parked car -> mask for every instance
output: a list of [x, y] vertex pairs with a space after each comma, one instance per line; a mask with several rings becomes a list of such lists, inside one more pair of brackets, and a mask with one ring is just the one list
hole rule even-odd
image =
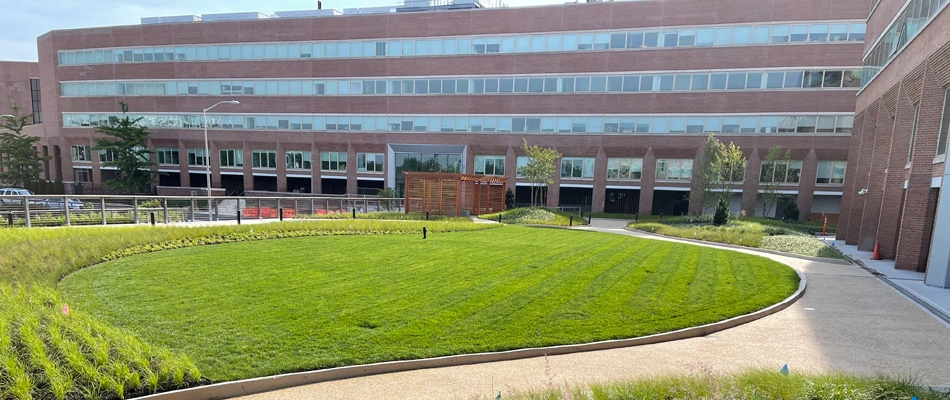
[[[29, 196], [34, 194], [30, 191], [22, 188], [0, 188], [0, 196]], [[22, 199], [18, 198], [14, 198], [0, 197], [0, 204], [6, 205], [9, 204], [22, 204]]]
[[[64, 198], [49, 198], [41, 200], [36, 203], [38, 205], [44, 206], [55, 209], [64, 209]], [[68, 204], [69, 209], [81, 209], [85, 208], [85, 204], [80, 200], [69, 198], [65, 198], [65, 204]]]

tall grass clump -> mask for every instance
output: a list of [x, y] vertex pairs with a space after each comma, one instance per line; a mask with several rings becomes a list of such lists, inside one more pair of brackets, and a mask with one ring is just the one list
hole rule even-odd
[[567, 226], [570, 225], [586, 225], [586, 220], [582, 218], [577, 214], [573, 215], [573, 223], [571, 219], [572, 214], [560, 211], [552, 210], [544, 208], [533, 208], [525, 207], [508, 210], [498, 213], [482, 215], [479, 218], [496, 221], [501, 214], [501, 223], [512, 224], [539, 225]]
[[597, 384], [573, 386], [558, 386], [551, 384], [545, 389], [506, 394], [505, 398], [516, 399], [563, 399], [586, 400], [640, 399], [742, 399], [825, 400], [873, 400], [896, 399], [943, 400], [950, 399], [950, 395], [922, 386], [912, 380], [883, 377], [865, 377], [835, 373], [795, 373], [784, 375], [776, 371], [754, 370], [732, 374], [715, 374], [707, 370], [701, 373], [625, 380]]
[[25, 228], [0, 229], [0, 282], [52, 285], [71, 272], [102, 261], [108, 256], [113, 259], [123, 254], [129, 255], [172, 248], [231, 242], [306, 236], [331, 235], [396, 234], [418, 233], [424, 226], [431, 232], [467, 231], [490, 229], [493, 225], [454, 221], [394, 221], [372, 220], [330, 220], [326, 221], [288, 221], [270, 224], [197, 227], [158, 227], [144, 226], [110, 227], [76, 227], [65, 229], [47, 229]]
[[127, 333], [105, 324], [80, 311], [66, 309], [55, 291], [41, 287], [0, 283], [0, 361], [0, 399], [80, 399], [123, 398], [194, 385], [201, 380], [200, 372], [190, 360], [144, 343]]

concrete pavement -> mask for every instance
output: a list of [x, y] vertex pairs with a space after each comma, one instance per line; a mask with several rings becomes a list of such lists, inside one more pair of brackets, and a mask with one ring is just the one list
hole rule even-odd
[[[741, 251], [761, 255], [789, 265], [805, 274], [809, 283], [804, 297], [786, 310], [753, 322], [705, 337], [636, 347], [491, 363], [403, 372], [319, 383], [249, 396], [243, 399], [429, 399], [487, 399], [515, 391], [675, 373], [696, 374], [716, 374], [755, 368], [780, 369], [786, 362], [792, 371], [838, 371], [865, 375], [884, 374], [897, 377], [917, 377], [922, 384], [950, 385], [950, 328], [858, 266], [834, 264], [756, 252], [750, 249]], [[634, 236], [644, 235], [622, 229], [627, 221], [595, 219], [593, 226], [581, 228]]]

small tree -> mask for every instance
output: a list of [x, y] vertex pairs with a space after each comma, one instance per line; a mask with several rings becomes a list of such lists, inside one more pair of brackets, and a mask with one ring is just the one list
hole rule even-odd
[[[95, 131], [113, 138], [94, 138], [96, 145], [93, 149], [104, 151], [111, 154], [111, 160], [104, 162], [104, 166], [116, 167], [116, 174], [115, 178], [104, 183], [107, 187], [121, 192], [142, 193], [149, 191], [152, 184], [155, 180], [156, 174], [150, 169], [154, 165], [149, 158], [151, 153], [146, 146], [151, 133], [143, 126], [137, 125], [141, 118], [132, 119], [127, 115], [128, 109], [128, 104], [121, 101], [122, 118], [113, 116], [109, 118], [108, 126], [101, 126]], [[210, 157], [206, 154], [206, 162], [210, 162]]]
[[773, 145], [769, 150], [765, 158], [762, 162], [761, 175], [759, 181], [759, 189], [761, 192], [761, 196], [763, 203], [763, 217], [768, 217], [776, 203], [779, 197], [778, 189], [781, 181], [777, 181], [773, 178], [776, 162], [784, 162], [784, 165], [788, 165], [790, 161], [791, 155], [790, 151], [782, 152], [782, 147], [779, 145]]
[[713, 218], [713, 225], [720, 226], [725, 224], [728, 222], [729, 214], [729, 205], [728, 201], [720, 197]]
[[386, 187], [378, 192], [378, 197], [382, 199], [387, 199], [380, 201], [381, 206], [388, 211], [392, 211], [394, 204], [395, 200], [390, 200], [397, 197], [396, 190], [390, 187]]
[[747, 165], [747, 160], [740, 148], [731, 141], [728, 146], [723, 146], [718, 158], [714, 163], [712, 168], [720, 178], [713, 183], [718, 193], [717, 197], [721, 200], [725, 200], [727, 204], [732, 196], [733, 190], [742, 185]]
[[725, 199], [727, 203], [732, 195], [733, 190], [744, 182], [744, 175], [747, 164], [747, 160], [739, 147], [732, 142], [727, 146], [717, 139], [713, 133], [709, 133], [699, 155], [701, 178], [696, 189], [701, 195], [701, 203], [704, 210], [718, 203], [720, 199]]
[[518, 172], [524, 174], [526, 179], [532, 183], [531, 190], [531, 201], [532, 207], [536, 207], [540, 200], [542, 189], [553, 183], [553, 175], [555, 171], [555, 161], [563, 155], [552, 148], [544, 148], [536, 145], [532, 146], [528, 145], [527, 141], [523, 137], [523, 144], [522, 148], [528, 158], [527, 164], [518, 168]]
[[718, 161], [725, 150], [723, 143], [717, 139], [713, 133], [709, 133], [705, 142], [700, 151], [698, 162], [699, 162], [700, 180], [694, 184], [694, 189], [700, 197], [700, 204], [702, 204], [702, 213], [708, 208], [716, 204], [717, 197], [714, 192], [716, 182], [720, 180], [720, 174], [717, 168]]
[[515, 204], [515, 196], [511, 188], [508, 188], [505, 194], [505, 207], [506, 209], [510, 209], [514, 208]]
[[0, 153], [0, 181], [13, 186], [24, 186], [37, 181], [44, 170], [43, 162], [52, 159], [48, 156], [44, 157], [39, 156], [35, 145], [40, 141], [39, 137], [26, 135], [21, 132], [32, 118], [32, 114], [25, 116], [19, 116], [20, 107], [14, 104], [11, 108], [13, 112], [12, 116], [3, 116], [0, 125]]

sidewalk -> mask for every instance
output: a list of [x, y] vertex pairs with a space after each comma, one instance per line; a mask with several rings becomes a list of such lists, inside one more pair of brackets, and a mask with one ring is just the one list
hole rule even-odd
[[856, 245], [848, 245], [842, 240], [833, 240], [832, 235], [821, 239], [841, 250], [844, 254], [852, 258], [865, 267], [871, 270], [872, 274], [877, 275], [893, 286], [904, 295], [914, 301], [922, 302], [937, 310], [930, 309], [922, 304], [923, 308], [950, 326], [950, 289], [928, 286], [924, 284], [925, 273], [912, 271], [895, 269], [895, 264], [893, 260], [871, 260], [872, 252], [858, 250]]

